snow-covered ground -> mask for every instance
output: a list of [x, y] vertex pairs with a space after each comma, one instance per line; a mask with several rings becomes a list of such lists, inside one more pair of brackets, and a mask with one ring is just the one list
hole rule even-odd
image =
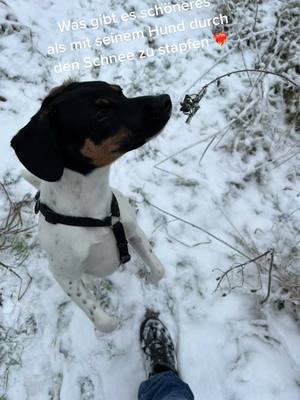
[[[121, 327], [110, 335], [98, 334], [82, 312], [69, 300], [48, 271], [45, 255], [33, 244], [28, 258], [18, 271], [26, 288], [27, 271], [34, 278], [23, 297], [18, 301], [19, 279], [4, 268], [0, 270], [0, 372], [1, 376], [0, 399], [15, 400], [77, 399], [134, 400], [145, 373], [138, 338], [139, 326], [147, 307], [155, 308], [172, 331], [177, 343], [180, 373], [193, 391], [196, 399], [217, 400], [297, 400], [300, 396], [300, 330], [296, 319], [298, 302], [290, 296], [291, 288], [298, 289], [300, 228], [299, 215], [299, 141], [296, 136], [296, 123], [286, 121], [286, 104], [283, 99], [286, 83], [270, 75], [260, 77], [264, 82], [252, 90], [257, 75], [234, 75], [210, 87], [190, 125], [185, 123], [186, 117], [178, 110], [185, 94], [197, 93], [202, 86], [218, 76], [237, 69], [259, 67], [273, 70], [266, 60], [269, 43], [276, 25], [276, 12], [289, 2], [267, 0], [257, 8], [245, 1], [247, 11], [239, 9], [243, 21], [233, 20], [228, 43], [223, 48], [214, 43], [209, 29], [193, 33], [185, 32], [155, 39], [151, 46], [207, 37], [212, 43], [209, 47], [190, 52], [127, 62], [79, 72], [57, 74], [52, 69], [58, 62], [74, 61], [81, 53], [47, 56], [47, 47], [55, 42], [68, 42], [89, 35], [103, 35], [103, 30], [59, 34], [56, 23], [65, 19], [91, 18], [102, 13], [121, 13], [152, 6], [152, 0], [73, 0], [6, 0], [0, 2], [0, 106], [0, 176], [18, 177], [22, 168], [9, 145], [10, 139], [38, 109], [41, 100], [50, 89], [71, 76], [83, 80], [102, 80], [119, 84], [127, 96], [169, 93], [174, 103], [173, 116], [161, 136], [119, 160], [112, 167], [111, 184], [128, 196], [138, 212], [138, 219], [167, 270], [166, 278], [156, 287], [146, 286], [135, 274], [143, 266], [137, 258], [103, 282], [95, 282], [100, 301], [108, 303], [121, 318]], [[217, 291], [218, 279], [226, 269], [260, 255], [270, 249], [275, 249], [271, 294], [265, 304], [260, 304], [267, 294], [270, 255], [225, 278]], [[144, 29], [150, 24], [168, 24], [180, 22], [182, 16], [173, 14], [158, 18], [140, 19], [107, 29], [106, 33]], [[34, 196], [34, 191], [24, 180], [10, 186], [11, 197], [18, 202], [27, 192]], [[251, 31], [257, 13], [255, 33], [265, 38], [255, 47], [247, 42], [241, 23]], [[217, 13], [213, 7], [184, 14], [187, 20]], [[127, 44], [126, 49], [150, 46], [144, 38]], [[3, 251], [0, 260], [11, 266], [15, 259]], [[112, 46], [103, 50], [104, 55], [121, 51], [122, 45]], [[29, 225], [35, 218], [28, 207], [23, 218]], [[1, 197], [1, 218], [6, 218], [7, 210]], [[279, 72], [290, 75], [289, 68], [283, 65]], [[275, 82], [278, 86], [277, 96], [270, 94]], [[88, 49], [81, 52], [94, 57], [94, 50]], [[30, 242], [35, 243], [36, 230]], [[297, 80], [296, 72], [291, 78]]]

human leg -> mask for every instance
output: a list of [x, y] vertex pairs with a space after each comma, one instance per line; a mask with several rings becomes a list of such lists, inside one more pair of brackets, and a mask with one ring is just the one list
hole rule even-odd
[[175, 373], [171, 371], [167, 371], [159, 373], [153, 375], [147, 380], [143, 382], [140, 386], [138, 396], [138, 400], [194, 400], [194, 397], [188, 385], [180, 379], [180, 377]]

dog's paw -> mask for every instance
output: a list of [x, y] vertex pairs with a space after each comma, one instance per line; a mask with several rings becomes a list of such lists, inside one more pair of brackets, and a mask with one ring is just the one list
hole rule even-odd
[[165, 274], [165, 270], [163, 266], [159, 266], [154, 270], [153, 270], [146, 275], [146, 279], [145, 280], [147, 284], [156, 284], [163, 278]]

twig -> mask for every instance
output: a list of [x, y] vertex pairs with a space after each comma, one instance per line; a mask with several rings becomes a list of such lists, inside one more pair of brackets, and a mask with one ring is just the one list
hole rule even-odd
[[1, 220], [0, 232], [1, 238], [0, 251], [3, 252], [10, 249], [12, 254], [14, 255], [14, 265], [13, 267], [0, 260], [0, 266], [16, 277], [20, 282], [17, 298], [20, 301], [27, 291], [31, 283], [32, 279], [31, 275], [26, 271], [25, 271], [29, 279], [24, 291], [23, 288], [23, 278], [16, 272], [16, 268], [21, 266], [29, 256], [29, 248], [19, 248], [15, 247], [18, 243], [18, 238], [24, 233], [32, 231], [36, 224], [28, 227], [23, 227], [22, 213], [23, 207], [31, 203], [33, 199], [29, 198], [25, 195], [23, 199], [17, 202], [13, 201], [7, 188], [11, 184], [4, 180], [4, 182], [0, 182], [0, 190], [4, 193], [6, 204], [8, 204], [8, 211], [5, 218]]
[[202, 153], [202, 154], [199, 160], [198, 164], [200, 165], [206, 153], [210, 147], [213, 143], [216, 138], [217, 138], [217, 134], [214, 135], [214, 136], [209, 142]]
[[[230, 121], [230, 123], [221, 130], [218, 134], [222, 132], [219, 139], [218, 139], [217, 143], [214, 144], [214, 149], [218, 148], [217, 147], [221, 142], [229, 131], [233, 124], [234, 125], [237, 121], [242, 120], [242, 119], [244, 115], [245, 114], [255, 106], [258, 101], [258, 99], [254, 99], [251, 103], [248, 103], [248, 101], [251, 97], [251, 95], [255, 88], [257, 82], [258, 82], [259, 78], [258, 78], [252, 87], [243, 104], [240, 111], [238, 113], [234, 119]], [[202, 159], [203, 161], [203, 156]]]
[[36, 227], [37, 227], [37, 224], [35, 224], [26, 228], [21, 229], [17, 229], [4, 232], [1, 232], [1, 235], [6, 235], [17, 234], [25, 232], [31, 230]]
[[[236, 27], [236, 21], [235, 17], [233, 13], [231, 13], [231, 10], [226, 0], [223, 0], [228, 11], [233, 21], [233, 25], [232, 27], [238, 39], [237, 43], [237, 47], [240, 51], [242, 56], [242, 60], [244, 65], [244, 68], [248, 68], [245, 57], [243, 49], [243, 42], [241, 42], [241, 39], [240, 32]], [[252, 85], [252, 82], [250, 74], [247, 71], [247, 75], [249, 82], [249, 84]]]
[[269, 269], [268, 276], [268, 289], [266, 297], [262, 300], [260, 304], [264, 304], [268, 299], [270, 295], [271, 289], [272, 274], [274, 259], [274, 251], [272, 248], [270, 251], [271, 256]]
[[21, 291], [21, 287], [20, 285], [18, 296], [18, 301], [20, 301], [23, 297], [27, 291], [32, 282], [32, 278], [33, 279], [31, 275], [26, 271], [27, 275], [28, 275], [29, 279], [28, 283], [25, 289], [21, 295], [20, 296]]
[[268, 160], [268, 161], [262, 163], [255, 166], [254, 171], [258, 170], [270, 164], [274, 164], [279, 161], [281, 161], [284, 157], [288, 156], [288, 159], [283, 160], [281, 163], [273, 168], [274, 169], [279, 167], [284, 163], [290, 159], [296, 156], [299, 152], [298, 150], [295, 154], [294, 151], [290, 156], [291, 150], [296, 150], [294, 149], [300, 146], [296, 145], [292, 145], [294, 146], [290, 146], [290, 148], [283, 154], [272, 160]]
[[247, 72], [273, 75], [279, 77], [284, 80], [285, 80], [296, 87], [300, 89], [300, 85], [288, 77], [276, 72], [260, 69], [242, 69], [240, 70], [232, 71], [217, 77], [202, 87], [198, 94], [186, 95], [184, 100], [181, 104], [181, 111], [188, 116], [186, 123], [190, 123], [191, 120], [196, 113], [199, 109], [199, 103], [206, 93], [208, 87], [214, 83], [219, 81], [224, 78], [239, 73]]
[[249, 256], [236, 248], [222, 239], [213, 234], [200, 226], [188, 221], [169, 212], [155, 205], [150, 202], [148, 202], [149, 205], [163, 213], [172, 217], [195, 228], [205, 233], [209, 236], [210, 236], [224, 245], [230, 248], [244, 257], [249, 260], [250, 260]]
[[[218, 279], [218, 283], [214, 291], [215, 292], [217, 291], [221, 284], [223, 280], [229, 273], [238, 268], [240, 268], [242, 269], [249, 264], [255, 262], [264, 257], [273, 251], [274, 250], [269, 250], [264, 253], [252, 259], [251, 259], [244, 263], [233, 266], [226, 270]], [[218, 269], [214, 269], [213, 271], [217, 270]], [[220, 270], [219, 268], [218, 270]]]
[[[221, 57], [218, 60], [218, 61], [207, 70], [198, 78], [197, 78], [187, 90], [188, 92], [199, 82], [210, 72], [220, 63], [231, 53], [233, 52], [238, 44], [237, 42], [236, 44], [232, 45], [234, 46]], [[273, 30], [267, 29], [269, 30], [264, 30], [257, 32], [252, 33], [243, 39], [238, 42], [240, 43], [250, 40], [252, 38], [263, 34], [270, 33], [274, 36], [274, 30]]]
[[300, 154], [300, 151], [298, 151], [294, 153], [293, 154], [283, 161], [278, 165], [272, 168], [272, 170], [276, 169], [284, 164], [290, 160], [295, 157], [299, 154]]
[[222, 214], [228, 223], [233, 229], [237, 234], [242, 244], [243, 244], [245, 248], [247, 245], [246, 241], [238, 229], [230, 219], [218, 202], [214, 197], [212, 200], [215, 205], [219, 210]]
[[160, 223], [153, 229], [152, 234], [156, 232], [160, 227], [164, 226], [169, 223], [176, 221], [176, 219], [171, 219], [173, 220], [165, 221]]
[[170, 159], [171, 159], [177, 155], [204, 142], [209, 138], [211, 137], [215, 137], [219, 132], [216, 133], [203, 139], [201, 139], [193, 143], [174, 153], [168, 156], [154, 165], [154, 168], [169, 174], [180, 178], [184, 180], [186, 180], [187, 179], [175, 173], [167, 170], [159, 166]]
[[227, 73], [220, 76], [209, 82], [205, 87], [207, 87], [217, 81], [223, 78], [228, 76], [229, 77], [233, 74], [245, 72], [248, 72], [261, 73], [274, 75], [279, 77], [282, 79], [287, 81], [296, 87], [300, 89], [300, 85], [288, 77], [285, 76], [279, 73], [271, 71], [259, 69], [241, 69], [243, 70], [238, 70]]
[[255, 31], [257, 19], [258, 13], [259, 4], [259, 0], [256, 0], [256, 8], [255, 12], [254, 21], [252, 29], [252, 31]]
[[[165, 226], [165, 229], [169, 238], [188, 248], [193, 248], [197, 247], [201, 245], [210, 244], [211, 242], [210, 238], [208, 241], [206, 241], [198, 242], [194, 244], [188, 244], [181, 240], [180, 240], [169, 233], [167, 226]], [[177, 221], [177, 219], [173, 219], [172, 223], [173, 222]]]
[[0, 266], [1, 266], [16, 276], [21, 282], [22, 284], [22, 279], [20, 275], [13, 270], [13, 268], [7, 265], [1, 261], [0, 262]]
[[[180, 154], [194, 147], [195, 147], [209, 139], [211, 139], [209, 143], [206, 147], [200, 158], [199, 163], [200, 164], [209, 148], [220, 133], [225, 130], [225, 132], [221, 138], [224, 136], [231, 126], [234, 123], [242, 116], [245, 111], [246, 113], [248, 109], [255, 105], [258, 99], [254, 99], [246, 108], [241, 110], [236, 117], [225, 126], [215, 133], [210, 135], [191, 144], [175, 152], [161, 160], [153, 166], [156, 169], [186, 181], [186, 178], [164, 168], [160, 167], [160, 165]], [[253, 88], [252, 88], [246, 99], [244, 103], [245, 105], [252, 92]]]

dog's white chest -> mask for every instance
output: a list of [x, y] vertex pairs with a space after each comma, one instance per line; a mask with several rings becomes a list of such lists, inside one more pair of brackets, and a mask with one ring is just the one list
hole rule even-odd
[[[49, 224], [40, 214], [39, 227], [39, 237], [42, 248], [48, 253], [50, 260], [50, 269], [57, 275], [62, 275], [73, 278], [80, 277], [82, 273], [87, 273], [101, 278], [113, 273], [120, 265], [120, 256], [116, 240], [111, 227], [84, 227], [68, 226], [61, 224]], [[127, 200], [120, 192], [114, 190], [116, 196], [119, 204], [121, 214], [121, 218], [126, 234], [127, 240], [132, 236], [136, 229], [136, 217]], [[113, 223], [117, 221], [113, 217]]]
[[97, 241], [96, 237], [95, 243], [91, 244], [89, 250], [89, 254], [85, 261], [84, 272], [94, 275], [98, 277], [104, 277], [114, 272], [120, 265], [120, 259], [119, 254], [116, 243], [116, 240], [110, 228], [102, 228], [101, 236], [102, 236], [101, 240]]
[[50, 267], [52, 271], [58, 274], [75, 278], [83, 273], [88, 273], [100, 277], [104, 277], [114, 272], [120, 266], [120, 259], [115, 237], [110, 227], [92, 228], [87, 228], [71, 227], [60, 225], [49, 225], [41, 215], [39, 225], [40, 227], [39, 232], [40, 242], [43, 249], [47, 252], [50, 259]]

